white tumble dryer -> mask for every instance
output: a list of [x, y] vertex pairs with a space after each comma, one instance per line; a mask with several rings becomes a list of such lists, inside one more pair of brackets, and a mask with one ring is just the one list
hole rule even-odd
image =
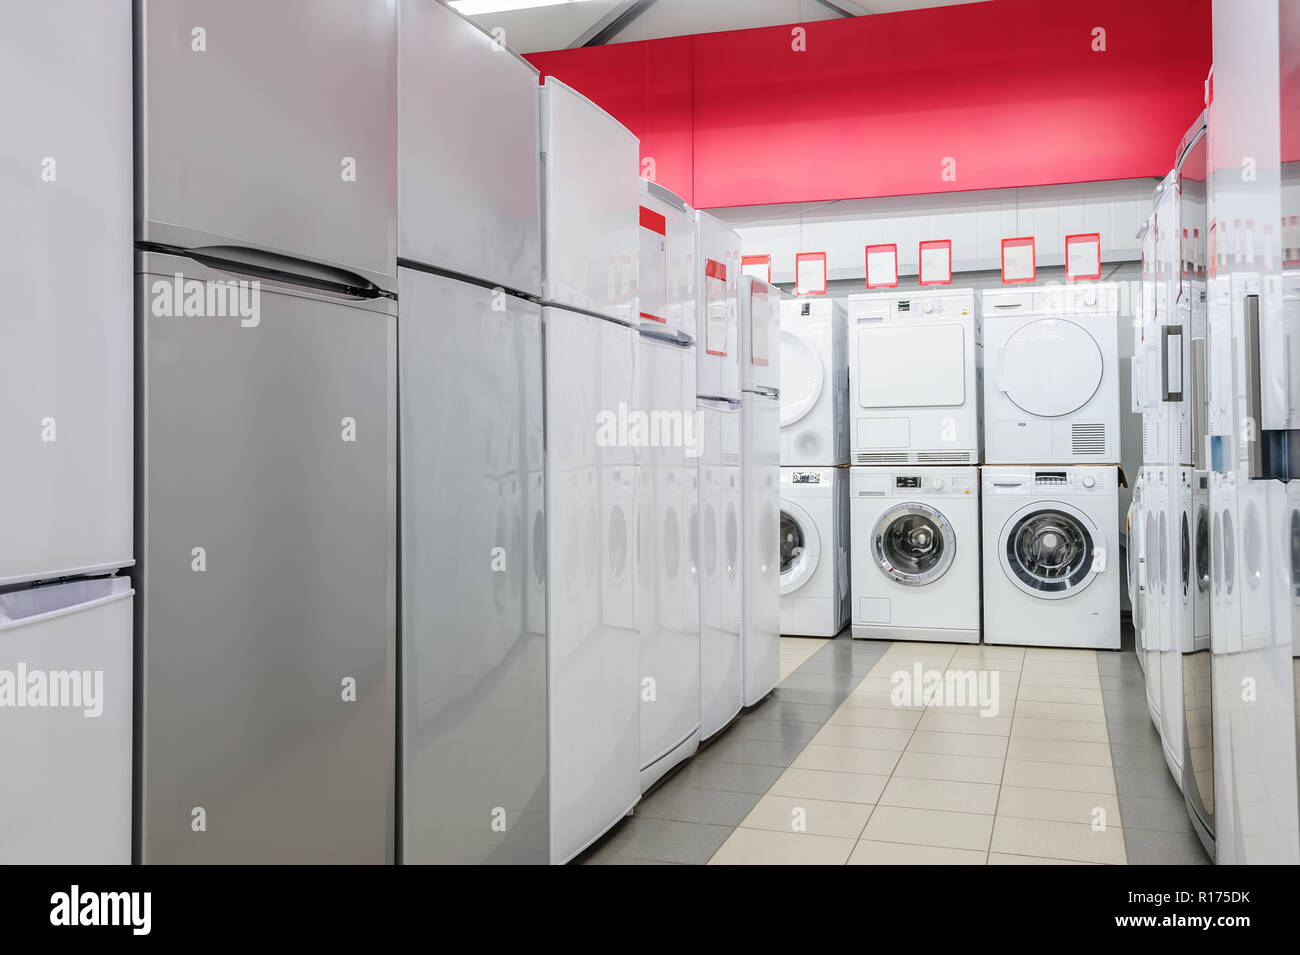
[[787, 635], [835, 637], [849, 621], [850, 582], [848, 493], [849, 489], [849, 470], [844, 468], [781, 467], [780, 531], [780, 555], [781, 633]]
[[981, 328], [978, 300], [973, 290], [931, 290], [858, 294], [848, 298], [849, 346], [849, 414], [851, 463], [857, 465], [927, 464], [974, 465], [981, 461], [980, 386], [982, 371]]
[[984, 467], [982, 474], [982, 516], [985, 643], [1111, 649], [1120, 648], [1119, 591], [1120, 568], [1111, 566], [1111, 558], [1118, 541], [1118, 469], [1112, 466]]
[[984, 379], [985, 462], [989, 464], [1116, 464], [1119, 460], [1118, 290], [1113, 285], [1088, 283], [1066, 287], [1017, 290], [986, 290], [983, 294], [984, 337], [986, 368]]
[[741, 277], [739, 293], [739, 335], [741, 366], [741, 459], [742, 641], [744, 704], [751, 707], [773, 690], [780, 677], [780, 571], [779, 567], [780, 459], [780, 350], [778, 339], [782, 303], [780, 289], [747, 274]]
[[979, 643], [980, 629], [979, 472], [974, 466], [953, 468], [912, 467], [908, 468], [852, 467], [850, 482], [850, 516], [854, 558], [852, 562], [852, 631], [854, 638]]
[[847, 414], [848, 378], [846, 310], [840, 302], [827, 298], [811, 299], [804, 298], [782, 301], [780, 319], [780, 453], [782, 466], [821, 467], [849, 464], [848, 418]]

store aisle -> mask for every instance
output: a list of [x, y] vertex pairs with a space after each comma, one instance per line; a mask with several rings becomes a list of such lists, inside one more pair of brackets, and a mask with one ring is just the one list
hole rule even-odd
[[[1145, 707], [1140, 671], [1131, 650], [1117, 652], [852, 641], [846, 633], [811, 652], [766, 701], [744, 714], [711, 745], [659, 788], [585, 857], [588, 863], [771, 864], [1154, 864], [1207, 862], [1186, 817]], [[923, 682], [929, 673], [960, 672], [933, 700], [917, 695], [895, 706], [891, 677], [900, 670]], [[805, 652], [804, 641], [783, 639], [783, 669]]]

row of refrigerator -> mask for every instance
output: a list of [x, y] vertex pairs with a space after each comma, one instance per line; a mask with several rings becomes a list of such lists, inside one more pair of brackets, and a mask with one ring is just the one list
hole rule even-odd
[[[1214, 66], [1206, 85], [1207, 108], [1180, 141], [1173, 170], [1158, 184], [1143, 232], [1142, 294], [1133, 372], [1133, 409], [1143, 415], [1143, 463], [1128, 520], [1129, 587], [1138, 657], [1144, 668], [1148, 709], [1195, 829], [1212, 858], [1222, 863], [1300, 863], [1300, 801], [1297, 797], [1298, 690], [1300, 683], [1300, 246], [1293, 227], [1300, 208], [1300, 155], [1294, 150], [1300, 118], [1300, 3], [1267, 0], [1249, 5], [1214, 5]], [[1243, 175], [1242, 156], [1251, 156], [1252, 175]]]
[[777, 682], [778, 290], [741, 274], [738, 236], [638, 174], [639, 141], [620, 124], [437, 0], [106, 0], [89, 13], [75, 0], [24, 5], [2, 45], [0, 81], [44, 91], [23, 101], [0, 150], [0, 190], [30, 233], [6, 240], [3, 269], [21, 299], [0, 340], [1, 435], [17, 462], [0, 473], [0, 669], [62, 681], [86, 705], [0, 709], [0, 759], [21, 783], [0, 793], [0, 860], [55, 862], [565, 862], [619, 820], [651, 785]]

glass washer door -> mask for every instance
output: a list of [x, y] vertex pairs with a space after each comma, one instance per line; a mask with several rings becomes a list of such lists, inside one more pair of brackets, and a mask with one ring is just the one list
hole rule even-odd
[[790, 500], [781, 500], [779, 526], [779, 556], [780, 590], [783, 595], [798, 589], [810, 579], [817, 569], [820, 553], [820, 539], [817, 527], [804, 509]]
[[931, 583], [944, 575], [951, 566], [956, 554], [955, 532], [947, 518], [937, 509], [921, 503], [902, 503], [889, 509], [877, 520], [873, 533], [873, 556], [882, 573], [896, 582], [909, 586], [921, 586]]
[[1000, 542], [1000, 554], [1004, 572], [1017, 587], [1030, 595], [1047, 599], [1058, 599], [1070, 596], [1088, 586], [1093, 578], [1092, 569], [1097, 547], [1104, 546], [1095, 523], [1078, 509], [1062, 502], [1041, 501], [1024, 507], [1013, 515], [1004, 527]]

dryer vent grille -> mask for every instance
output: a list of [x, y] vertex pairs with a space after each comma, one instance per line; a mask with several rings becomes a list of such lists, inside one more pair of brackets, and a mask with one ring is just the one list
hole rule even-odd
[[974, 456], [973, 452], [967, 451], [950, 451], [946, 452], [917, 452], [917, 463], [921, 464], [946, 463], [958, 463], [963, 464], [972, 463]]
[[1104, 455], [1106, 451], [1106, 429], [1104, 423], [1076, 423], [1071, 426], [1071, 433], [1072, 453], [1076, 455]]
[[861, 465], [888, 464], [904, 464], [909, 463], [908, 452], [859, 452], [854, 455], [854, 463]]

